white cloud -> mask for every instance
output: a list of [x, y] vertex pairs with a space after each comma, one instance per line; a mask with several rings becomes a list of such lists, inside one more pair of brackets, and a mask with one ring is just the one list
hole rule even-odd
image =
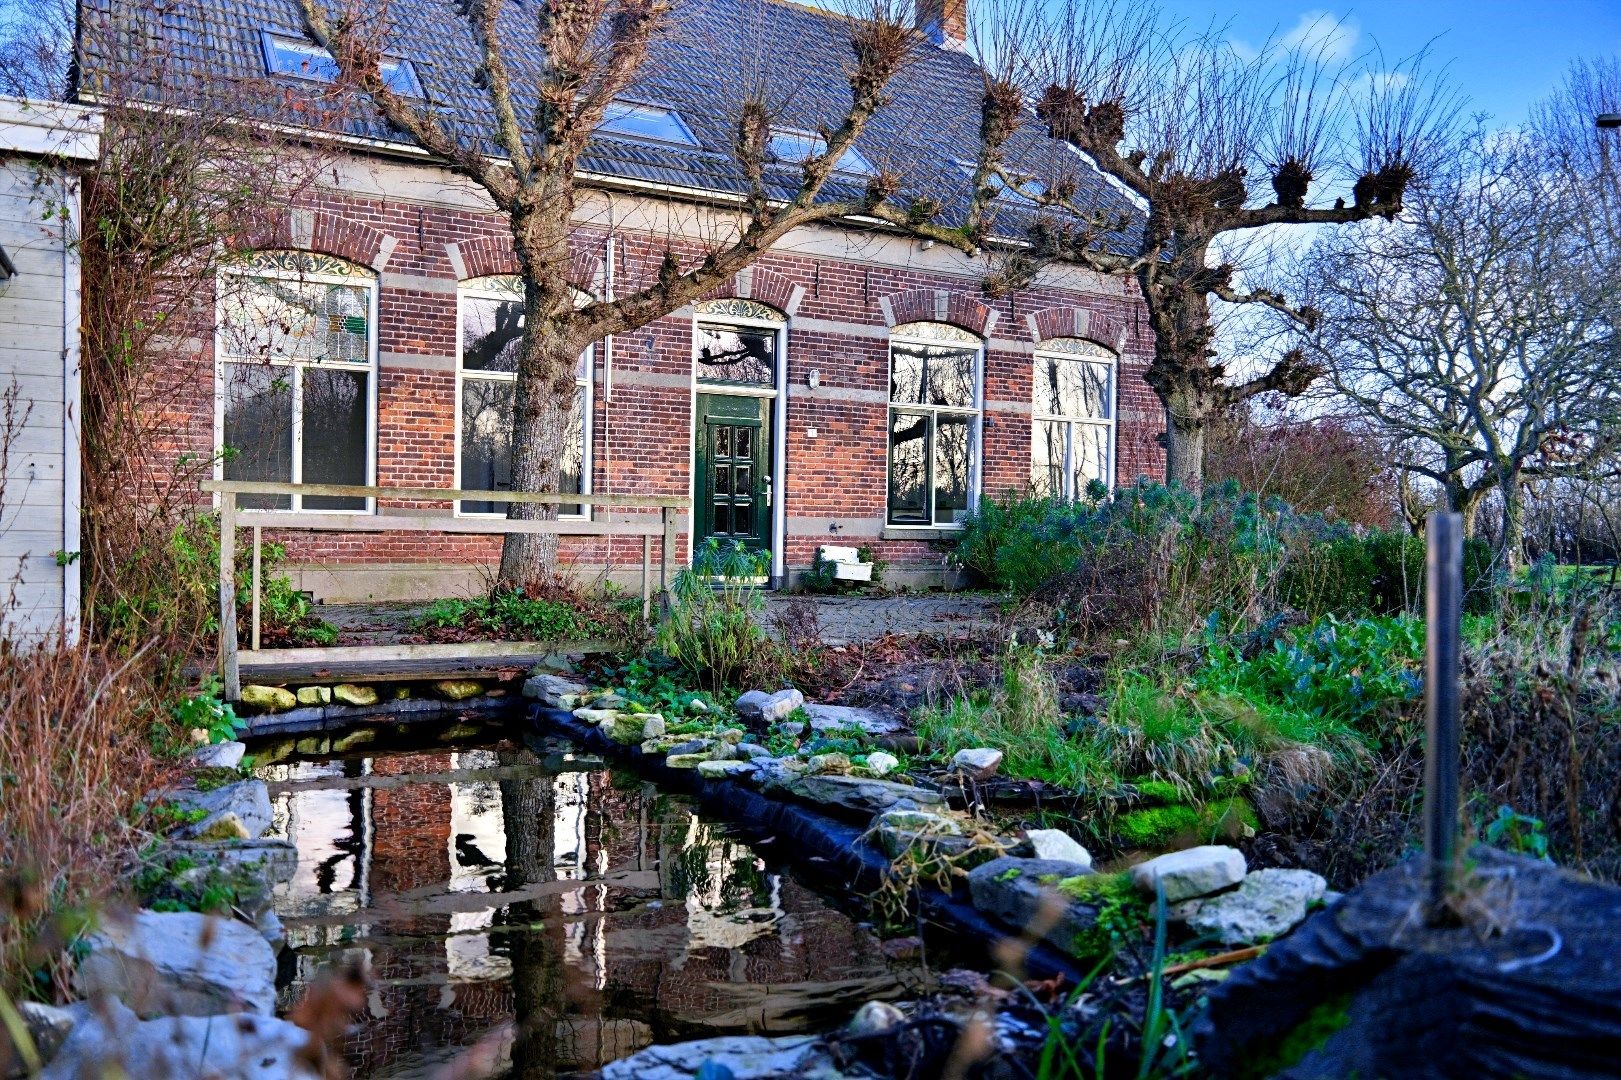
[[1349, 59], [1360, 37], [1361, 32], [1359, 22], [1348, 16], [1341, 19], [1322, 9], [1313, 9], [1303, 13], [1295, 26], [1282, 36], [1281, 44], [1289, 50], [1298, 49], [1315, 55], [1326, 62], [1337, 62]]
[[1403, 89], [1410, 82], [1410, 76], [1406, 73], [1398, 71], [1368, 71], [1360, 73], [1350, 80], [1347, 86], [1347, 91], [1354, 99], [1366, 101], [1378, 95], [1392, 94]]

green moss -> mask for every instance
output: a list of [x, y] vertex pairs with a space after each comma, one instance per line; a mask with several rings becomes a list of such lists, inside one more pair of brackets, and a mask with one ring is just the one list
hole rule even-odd
[[1209, 834], [1237, 838], [1245, 835], [1246, 830], [1252, 832], [1259, 829], [1259, 820], [1253, 806], [1246, 798], [1236, 796], [1217, 800], [1207, 805], [1205, 809]]
[[1096, 909], [1096, 919], [1092, 926], [1076, 935], [1068, 950], [1075, 956], [1084, 959], [1096, 959], [1112, 953], [1126, 940], [1140, 936], [1152, 917], [1146, 899], [1132, 884], [1129, 873], [1080, 875], [1063, 879], [1057, 883], [1057, 890], [1071, 899]]
[[1271, 1047], [1256, 1047], [1256, 1053], [1247, 1060], [1238, 1075], [1245, 1079], [1270, 1077], [1297, 1064], [1308, 1054], [1324, 1046], [1329, 1039], [1348, 1024], [1351, 994], [1345, 993], [1329, 998], [1317, 1005], [1287, 1034]]
[[1134, 810], [1120, 816], [1115, 823], [1115, 830], [1123, 845], [1133, 848], [1154, 848], [1168, 843], [1181, 835], [1199, 831], [1205, 822], [1199, 810], [1185, 805], [1173, 805]]
[[1183, 802], [1183, 793], [1173, 784], [1166, 781], [1149, 778], [1140, 778], [1131, 782], [1138, 796], [1147, 804], [1172, 805]]

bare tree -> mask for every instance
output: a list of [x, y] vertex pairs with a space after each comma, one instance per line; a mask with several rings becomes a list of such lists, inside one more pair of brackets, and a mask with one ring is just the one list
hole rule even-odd
[[1300, 288], [1323, 317], [1304, 339], [1305, 356], [1329, 370], [1335, 394], [1411, 453], [1402, 466], [1441, 485], [1449, 506], [1472, 522], [1483, 500], [1494, 493], [1502, 502], [1501, 556], [1509, 568], [1520, 564], [1524, 537], [1524, 482], [1529, 472], [1549, 473], [1575, 467], [1614, 442], [1621, 413], [1621, 359], [1613, 326], [1621, 294], [1591, 258], [1590, 190], [1553, 169], [1539, 140], [1516, 134], [1491, 134], [1478, 127], [1458, 139], [1449, 164], [1415, 187], [1402, 218], [1375, 230], [1323, 237], [1304, 264]]
[[[886, 100], [885, 88], [921, 41], [900, 9], [870, 0], [850, 17], [849, 105], [823, 129], [824, 143], [804, 163], [787, 197], [773, 196], [766, 176], [773, 107], [767, 80], [744, 71], [716, 75], [740, 83], [733, 151], [748, 185], [729, 224], [697, 251], [670, 244], [655, 279], [630, 293], [577, 305], [568, 277], [570, 240], [581, 193], [577, 162], [614, 100], [638, 81], [655, 38], [671, 30], [672, 8], [666, 0], [556, 0], [522, 7], [497, 0], [470, 0], [462, 8], [480, 54], [479, 73], [492, 121], [488, 144], [447, 127], [436, 112], [394, 91], [380, 75], [380, 43], [389, 28], [387, 5], [300, 0], [309, 32], [392, 125], [454, 172], [481, 187], [508, 220], [525, 290], [523, 336], [519, 347], [514, 404], [512, 484], [516, 491], [555, 491], [577, 356], [592, 342], [648, 324], [711, 291], [757, 259], [793, 229], [862, 215], [906, 227], [908, 213], [885, 202], [899, 187], [899, 178], [886, 170], [873, 177], [856, 199], [823, 194], [836, 165]], [[556, 536], [511, 535], [504, 544], [499, 580], [509, 587], [536, 580], [553, 570]], [[556, 509], [516, 504], [509, 512], [515, 519], [550, 515]]]
[[[1319, 313], [1273, 289], [1244, 286], [1245, 251], [1262, 258], [1254, 239], [1282, 226], [1343, 224], [1399, 215], [1407, 187], [1453, 110], [1450, 93], [1423, 70], [1422, 56], [1384, 71], [1375, 63], [1335, 64], [1331, 28], [1295, 44], [1269, 43], [1251, 54], [1228, 41], [1222, 27], [1188, 35], [1151, 7], [1125, 0], [1068, 0], [1052, 5], [1033, 4], [983, 24], [983, 52], [1002, 59], [1010, 84], [987, 83], [985, 139], [978, 180], [982, 188], [1012, 187], [1041, 212], [1021, 231], [989, 285], [994, 292], [1015, 289], [1057, 263], [1136, 280], [1155, 336], [1155, 354], [1145, 377], [1167, 408], [1168, 479], [1199, 488], [1207, 425], [1228, 408], [1265, 392], [1299, 395], [1320, 373], [1319, 365], [1291, 350], [1249, 377], [1234, 378], [1215, 349], [1212, 302], [1270, 307], [1309, 329]], [[1023, 117], [1005, 106], [1015, 83], [1050, 134], [1081, 151], [1147, 210], [1142, 228], [1086, 205], [1070, 176], [1031, 174], [998, 152]], [[1354, 178], [1348, 195], [1327, 206], [1307, 206], [1315, 179]], [[979, 220], [970, 216], [968, 235], [977, 241]]]

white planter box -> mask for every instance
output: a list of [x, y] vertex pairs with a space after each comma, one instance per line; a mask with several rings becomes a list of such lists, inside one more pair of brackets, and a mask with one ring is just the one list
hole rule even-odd
[[834, 569], [834, 576], [835, 580], [860, 581], [872, 581], [873, 567], [871, 563], [849, 562], [837, 562], [832, 564]]

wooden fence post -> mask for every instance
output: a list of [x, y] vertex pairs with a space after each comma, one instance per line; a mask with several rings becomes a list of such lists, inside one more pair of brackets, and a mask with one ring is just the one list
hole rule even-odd
[[236, 495], [230, 491], [220, 491], [219, 592], [220, 609], [219, 618], [220, 648], [224, 699], [233, 702], [240, 700], [241, 688], [238, 660], [236, 606], [236, 593], [234, 579], [236, 508]]

